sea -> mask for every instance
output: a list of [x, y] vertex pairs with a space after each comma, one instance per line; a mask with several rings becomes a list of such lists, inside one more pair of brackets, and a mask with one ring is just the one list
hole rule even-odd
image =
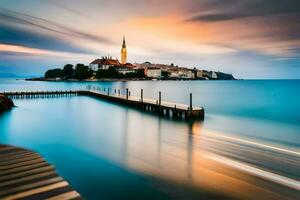
[[58, 82], [30, 81], [11, 79], [0, 79], [0, 91], [36, 91], [71, 90], [86, 89], [88, 85], [98, 89], [109, 88], [112, 92], [119, 89], [124, 94], [127, 87], [132, 96], [139, 96], [142, 88], [145, 98], [158, 99], [158, 93], [161, 92], [163, 101], [189, 104], [189, 96], [192, 92], [194, 106], [202, 106], [205, 110], [205, 121], [196, 120], [190, 121], [171, 119], [110, 102], [83, 96], [77, 96], [25, 99], [13, 99], [16, 107], [0, 116], [0, 143], [15, 145], [36, 151], [44, 156], [46, 160], [55, 166], [57, 171], [86, 199], [296, 199], [300, 196], [300, 80], [245, 80], [223, 81], [143, 81], [89, 82]]

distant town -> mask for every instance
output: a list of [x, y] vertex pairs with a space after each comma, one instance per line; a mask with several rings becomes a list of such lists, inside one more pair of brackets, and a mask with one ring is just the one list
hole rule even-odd
[[93, 81], [109, 79], [114, 80], [184, 80], [235, 80], [232, 74], [227, 74], [227, 73], [203, 70], [203, 69], [180, 67], [178, 65], [170, 64], [158, 64], [149, 62], [139, 63], [131, 63], [127, 62], [127, 51], [125, 37], [123, 37], [121, 52], [121, 62], [117, 58], [113, 59], [111, 56], [107, 56], [93, 60], [89, 65], [79, 64], [74, 66], [70, 64], [66, 64], [62, 69], [58, 68], [48, 70], [45, 74], [43, 78], [27, 79], [30, 80], [63, 81], [66, 80], [72, 81], [81, 80]]

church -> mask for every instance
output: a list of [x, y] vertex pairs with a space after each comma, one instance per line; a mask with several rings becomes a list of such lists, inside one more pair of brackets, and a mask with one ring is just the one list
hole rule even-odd
[[109, 56], [105, 57], [100, 58], [102, 59], [97, 59], [90, 63], [89, 65], [90, 69], [94, 71], [103, 70], [107, 70], [111, 67], [115, 67], [122, 68], [120, 67], [127, 68], [132, 68], [133, 66], [132, 64], [128, 63], [127, 62], [127, 52], [125, 36], [123, 36], [123, 40], [121, 50], [121, 62], [116, 58], [117, 59], [113, 59], [113, 58]]
[[123, 64], [123, 65], [127, 63], [127, 50], [126, 45], [125, 36], [123, 36], [123, 41], [121, 51], [121, 64]]

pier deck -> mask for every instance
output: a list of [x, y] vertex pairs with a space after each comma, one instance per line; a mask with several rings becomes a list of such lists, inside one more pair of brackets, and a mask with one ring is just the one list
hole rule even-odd
[[7, 96], [11, 98], [46, 98], [53, 97], [68, 96], [81, 95], [94, 97], [118, 103], [129, 106], [138, 108], [144, 111], [155, 113], [169, 117], [175, 118], [186, 119], [196, 118], [200, 119], [204, 119], [204, 110], [202, 107], [192, 106], [192, 96], [190, 93], [190, 105], [176, 103], [164, 101], [161, 100], [161, 93], [159, 93], [159, 98], [155, 99], [143, 98], [143, 90], [141, 90], [141, 97], [131, 96], [127, 88], [125, 96], [119, 92], [121, 90], [114, 90], [114, 93], [107, 88], [105, 89], [98, 90], [92, 89], [80, 90], [58, 91], [53, 91], [19, 92], [4, 92], [0, 93]]
[[31, 199], [66, 200], [72, 199], [75, 200], [83, 199], [65, 180], [56, 173], [54, 167], [46, 162], [41, 155], [25, 149], [6, 145], [0, 145], [0, 199], [7, 200], [13, 200], [18, 199], [27, 200]]

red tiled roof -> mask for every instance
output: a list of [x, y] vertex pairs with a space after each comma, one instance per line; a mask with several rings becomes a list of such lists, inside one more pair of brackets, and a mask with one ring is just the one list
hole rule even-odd
[[90, 64], [94, 64], [107, 65], [114, 65], [118, 66], [121, 65], [119, 61], [116, 59], [117, 60], [113, 59], [103, 58], [101, 59], [97, 59], [90, 63]]
[[136, 67], [136, 66], [130, 63], [128, 63], [120, 65], [123, 67], [132, 68]]
[[103, 59], [102, 63], [100, 64], [105, 65], [113, 65], [117, 66], [121, 65], [119, 61], [114, 59]]

